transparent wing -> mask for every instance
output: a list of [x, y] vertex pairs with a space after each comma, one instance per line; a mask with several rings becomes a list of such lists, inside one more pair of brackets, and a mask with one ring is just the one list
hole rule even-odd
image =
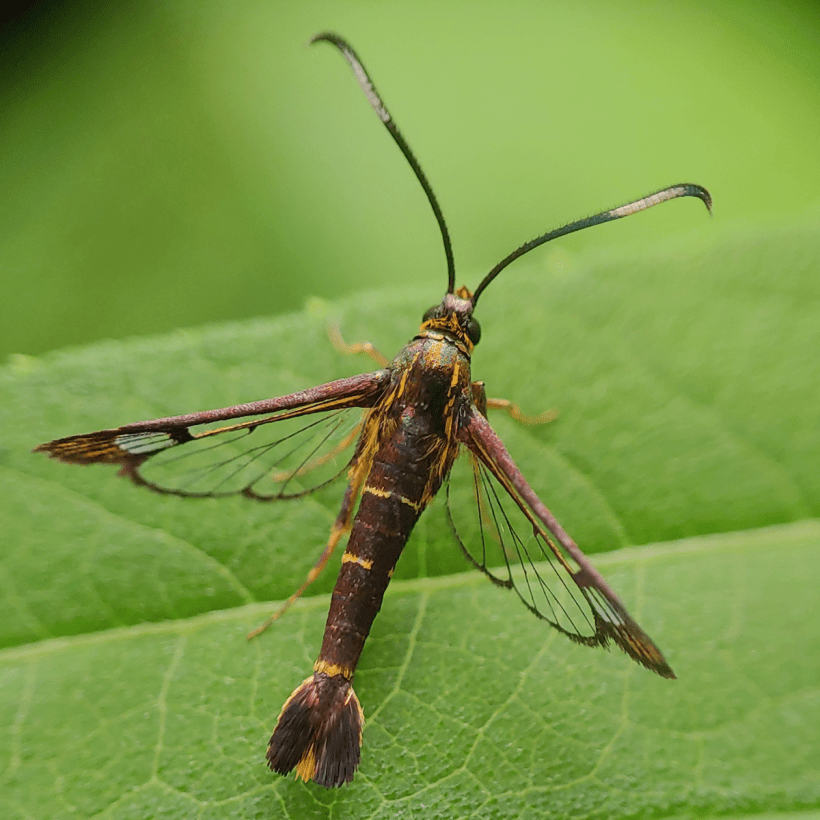
[[513, 590], [529, 610], [574, 641], [589, 646], [606, 646], [612, 641], [637, 662], [664, 677], [675, 677], [673, 672], [654, 643], [628, 613], [617, 597], [583, 555], [578, 562], [550, 534], [513, 484], [503, 482], [504, 473], [497, 464], [498, 474], [470, 452], [463, 450], [452, 472], [446, 494], [449, 519], [457, 540], [469, 561], [496, 584]]
[[389, 369], [339, 380], [283, 396], [217, 409], [143, 421], [89, 433], [70, 436], [41, 444], [35, 450], [67, 464], [119, 464], [121, 474], [158, 492], [191, 497], [220, 497], [240, 494], [259, 500], [298, 497], [339, 478], [355, 456], [356, 441], [365, 413], [379, 400], [391, 378]]
[[260, 426], [220, 428], [219, 423], [190, 426], [191, 439], [171, 444], [166, 434], [150, 432], [123, 434], [117, 444], [137, 457], [143, 452], [151, 457], [123, 470], [136, 482], [159, 492], [189, 497], [222, 497], [240, 494], [261, 501], [304, 496], [344, 474], [351, 461], [365, 411], [353, 408], [281, 420]]
[[497, 585], [514, 590], [527, 609], [576, 641], [590, 645], [600, 644], [587, 598], [573, 581], [565, 563], [558, 559], [548, 537], [525, 516], [516, 500], [504, 489], [486, 467], [464, 448], [453, 468], [446, 492], [448, 515], [453, 532], [467, 559]]

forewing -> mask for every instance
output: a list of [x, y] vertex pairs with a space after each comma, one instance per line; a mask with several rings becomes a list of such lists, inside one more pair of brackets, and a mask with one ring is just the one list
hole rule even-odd
[[137, 454], [149, 451], [151, 456], [141, 463], [125, 470], [135, 481], [157, 491], [189, 497], [221, 497], [240, 494], [259, 500], [295, 497], [308, 493], [332, 481], [345, 472], [352, 456], [363, 410], [336, 410], [321, 414], [279, 420], [256, 426], [222, 428], [211, 426], [193, 430], [194, 438], [179, 445], [166, 446], [171, 439], [163, 439], [152, 433], [131, 435], [119, 444]]
[[42, 445], [36, 449], [68, 463], [115, 463], [121, 465], [121, 473], [158, 492], [190, 497], [218, 497], [241, 494], [259, 500], [294, 497], [308, 493], [342, 475], [352, 459], [364, 412], [375, 402], [385, 381], [381, 371], [275, 399], [213, 411], [153, 420], [61, 439]]
[[457, 538], [469, 560], [497, 584], [513, 589], [528, 609], [576, 642], [591, 646], [607, 646], [611, 640], [637, 662], [664, 677], [675, 677], [660, 650], [629, 614], [617, 596], [528, 485], [485, 418], [476, 411], [469, 425], [462, 429], [460, 438], [470, 451], [457, 460], [448, 487], [448, 509]]

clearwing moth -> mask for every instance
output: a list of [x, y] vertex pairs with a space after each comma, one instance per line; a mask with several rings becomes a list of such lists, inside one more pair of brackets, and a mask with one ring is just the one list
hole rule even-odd
[[[621, 601], [529, 485], [487, 420], [487, 407], [500, 407], [521, 418], [518, 408], [507, 401], [486, 399], [483, 383], [471, 380], [470, 359], [481, 332], [473, 313], [483, 291], [511, 262], [554, 238], [627, 216], [678, 197], [698, 197], [711, 212], [711, 195], [698, 184], [678, 184], [543, 234], [518, 247], [491, 270], [474, 291], [455, 287], [454, 259], [448, 229], [430, 184], [353, 48], [340, 35], [324, 32], [311, 39], [333, 44], [349, 63], [362, 90], [414, 172], [438, 221], [448, 268], [448, 287], [442, 301], [425, 312], [418, 334], [389, 362], [369, 345], [350, 346], [348, 350], [368, 353], [381, 364], [378, 370], [287, 395], [226, 408], [140, 422], [44, 443], [35, 449], [67, 463], [118, 463], [121, 474], [155, 491], [189, 497], [240, 495], [263, 501], [305, 495], [347, 472], [347, 489], [325, 549], [305, 583], [278, 613], [282, 612], [319, 573], [342, 538], [350, 534], [332, 597], [321, 650], [312, 672], [284, 703], [267, 750], [269, 768], [332, 788], [351, 781], [359, 764], [364, 715], [352, 685], [357, 663], [397, 561], [418, 517], [448, 478], [459, 451], [465, 452], [472, 495], [472, 528], [456, 522], [456, 502], [447, 486], [448, 513], [455, 537], [469, 560], [495, 583], [513, 589], [528, 609], [576, 642], [590, 646], [617, 645], [636, 662], [666, 678], [676, 677], [657, 646], [630, 616]], [[523, 566], [524, 573], [513, 572], [512, 564]]]

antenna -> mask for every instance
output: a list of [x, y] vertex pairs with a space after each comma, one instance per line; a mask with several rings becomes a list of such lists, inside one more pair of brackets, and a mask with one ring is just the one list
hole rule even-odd
[[381, 98], [362, 62], [351, 45], [339, 35], [332, 32], [321, 32], [310, 40], [311, 44], [322, 41], [332, 44], [340, 51], [352, 68], [357, 81], [364, 92], [370, 104], [391, 135], [411, 167], [422, 187], [433, 210], [441, 232], [448, 269], [448, 286], [447, 293], [453, 293], [455, 289], [455, 269], [452, 245], [443, 214], [430, 184], [420, 165]]
[[479, 296], [504, 268], [517, 259], [537, 247], [556, 238], [593, 226], [619, 219], [676, 198], [690, 196], [700, 198], [711, 214], [712, 200], [708, 191], [700, 185], [681, 183], [660, 190], [626, 204], [571, 223], [541, 235], [525, 243], [502, 260], [488, 273], [477, 288], [472, 298], [473, 307], [477, 303]]

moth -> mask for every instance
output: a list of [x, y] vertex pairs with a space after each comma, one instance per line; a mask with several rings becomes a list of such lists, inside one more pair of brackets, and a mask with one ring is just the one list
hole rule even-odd
[[340, 35], [324, 31], [310, 41], [331, 43], [344, 55], [369, 102], [409, 163], [435, 215], [444, 245], [449, 282], [443, 299], [424, 313], [418, 334], [390, 362], [368, 344], [348, 348], [368, 353], [380, 363], [378, 370], [283, 396], [220, 409], [140, 422], [51, 441], [35, 449], [70, 464], [117, 463], [121, 475], [156, 492], [188, 497], [239, 495], [262, 502], [305, 495], [347, 473], [347, 489], [324, 551], [302, 587], [286, 602], [291, 604], [320, 572], [341, 540], [349, 535], [332, 597], [322, 645], [311, 675], [297, 687], [282, 708], [265, 756], [271, 769], [331, 788], [351, 781], [359, 764], [364, 715], [352, 685], [359, 657], [397, 562], [419, 516], [448, 479], [459, 452], [465, 456], [472, 495], [470, 524], [457, 523], [457, 504], [447, 484], [448, 515], [457, 540], [469, 560], [495, 583], [514, 590], [528, 609], [575, 642], [594, 647], [615, 644], [636, 662], [665, 678], [676, 677], [657, 646], [628, 613], [622, 602], [526, 481], [487, 419], [488, 407], [502, 408], [521, 419], [520, 411], [509, 401], [487, 399], [483, 383], [471, 379], [471, 355], [482, 334], [474, 313], [480, 297], [501, 272], [521, 256], [555, 238], [630, 215], [678, 197], [697, 197], [711, 210], [711, 198], [705, 187], [679, 183], [618, 207], [549, 231], [521, 245], [491, 269], [473, 292], [455, 285], [454, 256], [444, 217], [429, 182], [353, 48]]

